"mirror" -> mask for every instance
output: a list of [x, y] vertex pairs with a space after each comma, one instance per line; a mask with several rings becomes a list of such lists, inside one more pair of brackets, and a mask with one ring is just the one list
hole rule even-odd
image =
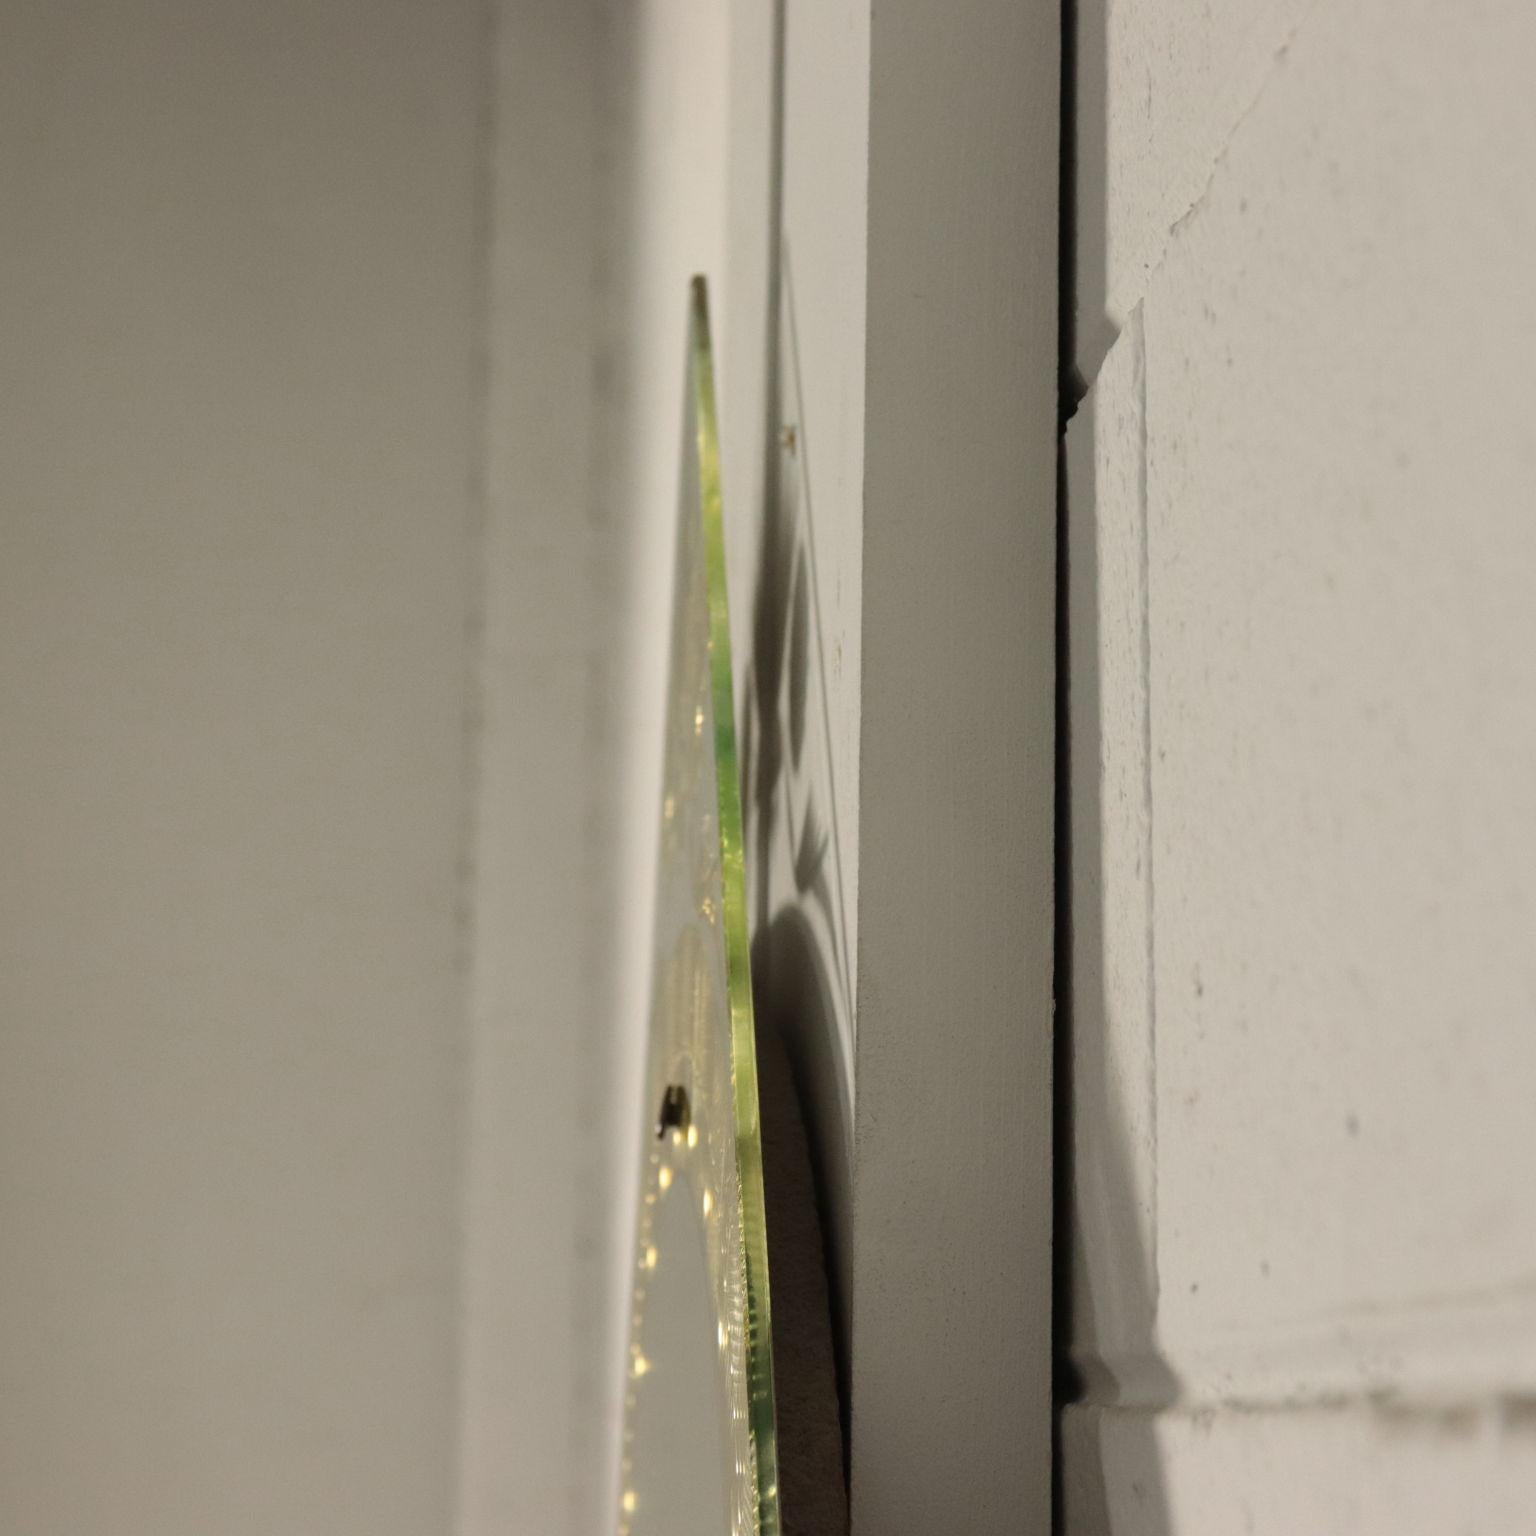
[[645, 1080], [648, 1116], [636, 1240], [622, 1457], [620, 1536], [779, 1536], [780, 1522], [762, 1159], [725, 572], [719, 454], [706, 286], [696, 277], [691, 283], [684, 434], [667, 709], [649, 1047]]

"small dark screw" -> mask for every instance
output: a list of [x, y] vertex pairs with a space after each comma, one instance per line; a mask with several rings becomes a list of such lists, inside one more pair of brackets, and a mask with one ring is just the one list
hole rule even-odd
[[664, 1138], [668, 1131], [686, 1132], [691, 1116], [687, 1091], [683, 1086], [674, 1084], [666, 1087], [657, 1119], [656, 1134], [658, 1139]]

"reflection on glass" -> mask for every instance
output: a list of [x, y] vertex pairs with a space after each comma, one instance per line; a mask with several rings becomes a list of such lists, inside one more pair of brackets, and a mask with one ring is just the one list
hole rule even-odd
[[626, 1536], [779, 1536], [779, 1513], [766, 1246], [739, 791], [727, 617], [719, 459], [706, 289], [698, 277], [691, 288], [686, 409], [667, 716], [647, 1092], [647, 1142], [636, 1239], [619, 1529]]

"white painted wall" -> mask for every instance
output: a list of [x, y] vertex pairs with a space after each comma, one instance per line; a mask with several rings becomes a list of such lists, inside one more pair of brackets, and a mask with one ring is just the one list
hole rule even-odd
[[[762, 428], [733, 421], [731, 358], [723, 407], [727, 435], [727, 523], [754, 607], [740, 657], [759, 998], [784, 1007], [798, 1080], [813, 1106], [850, 1401], [854, 1530], [931, 1530], [963, 1508], [973, 1530], [1049, 1518], [1049, 977], [1057, 26], [1055, 7], [974, 4], [935, 17], [914, 6], [787, 2], [783, 8], [778, 295], [770, 294], [775, 437], [761, 512]], [[759, 185], [761, 120], [755, 95], [733, 113], [732, 184]], [[750, 211], [731, 223], [732, 272], [760, 234]], [[770, 7], [746, 6], [745, 34], [771, 37]], [[804, 675], [794, 677], [794, 638], [806, 631]], [[729, 313], [753, 313], [749, 294], [733, 289]], [[809, 580], [804, 621], [791, 595]], [[792, 919], [812, 935], [810, 964]]]
[[835, 804], [823, 813], [835, 823], [843, 874], [850, 980], [857, 983], [859, 859], [859, 739], [866, 372], [866, 323], [871, 7], [868, 0], [785, 0], [781, 208], [782, 284], [796, 339], [796, 356], [780, 358], [784, 367], [797, 365], [797, 377], [780, 385], [782, 398], [797, 398], [800, 410], [794, 425], [804, 469], [818, 587]]
[[[723, 359], [747, 380], [726, 295], [728, 17], [707, 4], [439, 6], [383, 0], [346, 7], [10, 6], [0, 27], [0, 285], [8, 324], [0, 369], [0, 717], [0, 1429], [0, 1528], [28, 1532], [605, 1531], [616, 1494], [617, 1393], [645, 1005], [688, 277], [711, 276]], [[767, 207], [758, 208], [756, 378], [762, 434]], [[767, 146], [767, 72], [759, 75], [759, 143]]]
[[1056, 476], [1057, 241], [1060, 13], [1054, 4], [977, 0], [940, 11], [915, 0], [881, 0], [872, 7], [860, 745], [860, 894], [853, 1279], [852, 1491], [854, 1536], [935, 1531], [957, 1523], [974, 1532], [1045, 1530], [1051, 1521], [1051, 1208]]
[[481, 17], [471, 4], [221, 5], [126, 0], [66, 7], [15, 0], [0, 19], [0, 422], [0, 1529], [35, 1536], [308, 1532], [417, 1535], [449, 1529], [454, 1493], [462, 1018], [461, 855], [468, 817], [464, 712], [474, 472], [475, 182]]
[[1536, 1154], [1527, 1107], [1536, 1081], [1536, 664], [1528, 608], [1536, 564], [1529, 263], [1536, 213], [1525, 147], [1536, 142], [1536, 27], [1519, 7], [1358, 1], [1309, 7], [1269, 1], [1212, 16], [1197, 5], [1084, 6], [1080, 17], [1079, 360], [1094, 389], [1069, 430], [1074, 918], [1075, 1346], [1087, 1399], [1067, 1414], [1069, 1530], [1524, 1530], [1536, 1488], [1528, 1403], [1536, 1384]]
[[[851, 1408], [852, 1519], [855, 1531], [935, 1530], [963, 1510], [968, 1529], [1002, 1530], [1049, 1520], [1049, 1075], [1052, 674], [1058, 32], [1056, 7], [982, 3], [951, 8], [789, 1], [783, 7], [780, 235], [771, 463], [764, 511], [733, 495], [729, 438], [726, 517], [754, 604], [743, 690], [759, 1001], [786, 1014], [797, 1076], [813, 1107]], [[755, 108], [746, 109], [731, 165], [760, 166]], [[730, 258], [754, 238], [751, 217], [732, 221]], [[795, 636], [807, 632], [803, 676], [794, 676]], [[727, 372], [726, 432], [760, 430], [735, 424]], [[734, 457], [751, 474], [761, 438]], [[802, 622], [792, 596], [806, 580], [810, 594]], [[756, 36], [766, 7], [746, 7]]]
[[499, 7], [492, 163], [486, 538], [472, 1097], [467, 1195], [461, 1523], [465, 1536], [516, 1531], [582, 1536], [612, 1530], [618, 1501], [618, 1428], [643, 1106], [639, 1100], [648, 1014], [666, 663], [683, 412], [687, 283], [705, 271], [724, 319], [728, 33], [723, 9], [703, 3], [561, 5], [506, 0]]
[[[722, 399], [726, 508], [744, 770], [744, 808], [758, 1003], [764, 1027], [784, 1032], [808, 1112], [819, 1166], [844, 1357], [851, 1299], [851, 1194], [854, 1118], [854, 993], [857, 955], [859, 743], [869, 69], [869, 6], [740, 0], [734, 10], [729, 322], [738, 341], [728, 356]], [[802, 665], [794, 662], [797, 615]], [[785, 940], [788, 926], [808, 941]]]
[[482, 165], [488, 174], [484, 432], [485, 511], [478, 642], [477, 810], [472, 877], [471, 1061], [464, 1184], [459, 1527], [466, 1536], [529, 1530], [561, 1535], [610, 1529], [613, 1504], [603, 1469], [612, 1458], [616, 1420], [609, 1364], [621, 1350], [611, 1316], [614, 1188], [602, 1127], [613, 1117], [613, 943], [619, 735], [608, 704], [622, 627], [618, 569], [626, 532], [599, 501], [594, 476], [599, 276], [602, 6], [508, 1], [496, 10], [493, 102]]

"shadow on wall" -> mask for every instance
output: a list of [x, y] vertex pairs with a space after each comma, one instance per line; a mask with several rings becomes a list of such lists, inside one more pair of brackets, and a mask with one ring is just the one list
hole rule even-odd
[[[837, 958], [826, 939], [831, 902], [828, 869], [830, 842], [808, 803], [797, 827], [788, 776], [799, 756], [807, 707], [810, 612], [804, 571], [780, 496], [767, 498], [764, 535], [754, 606], [754, 650], [746, 701], [743, 747], [743, 787], [759, 917], [751, 957], [762, 1078], [764, 1137], [783, 1500], [787, 1530], [834, 1533], [846, 1528], [849, 1368], [846, 1290], [851, 1137], [838, 1050]], [[788, 1200], [790, 1159], [769, 1167], [773, 1144], [792, 1139], [805, 1147], [807, 1171]], [[829, 1425], [825, 1422], [816, 1340], [824, 1330], [829, 1341], [835, 1401]], [[790, 848], [791, 891], [776, 890], [773, 875], [779, 844]], [[794, 1139], [779, 1134], [788, 1118], [799, 1122]]]
[[[812, 1236], [819, 1236], [820, 1303], [828, 1318], [837, 1389], [838, 1464], [846, 1494], [849, 1424], [849, 1251], [851, 1200], [852, 1095], [846, 1046], [851, 1019], [850, 983], [826, 708], [822, 616], [816, 588], [804, 427], [801, 417], [787, 254], [781, 251], [776, 300], [771, 303], [769, 418], [761, 527], [752, 610], [751, 649], [742, 709], [742, 799], [756, 922], [751, 955], [755, 1007], [762, 1047], [781, 1053], [807, 1143], [816, 1232], [782, 1209], [776, 1229], [770, 1208], [770, 1254], [775, 1290], [787, 1264], [803, 1272], [805, 1252], [785, 1250], [781, 1237], [792, 1224], [791, 1248], [799, 1251]], [[787, 1522], [797, 1518], [786, 1444], [782, 1475]], [[780, 1381], [781, 1406], [794, 1399], [796, 1383]], [[775, 1356], [785, 1354], [778, 1335], [785, 1319], [775, 1310]], [[793, 1284], [808, 1296], [809, 1277], [797, 1272]], [[793, 1356], [797, 1341], [783, 1341]]]
[[766, 1213], [770, 1247], [773, 1349], [778, 1421], [779, 1473], [786, 1536], [841, 1536], [847, 1529], [848, 1475], [846, 1357], [828, 1250], [830, 1232], [827, 1151], [817, 1144], [815, 1127], [840, 1111], [840, 1101], [817, 1102], [817, 1087], [829, 1081], [824, 1055], [832, 1019], [825, 975], [810, 927], [793, 907], [785, 909], [757, 935], [752, 952], [761, 1104]]
[[838, 992], [841, 980], [830, 881], [831, 838], [813, 799], [790, 784], [800, 757], [800, 722], [806, 718], [810, 675], [806, 635], [817, 621], [808, 602], [803, 548], [798, 548], [785, 498], [771, 494], [766, 503], [754, 610], [754, 647], [746, 693], [743, 744], [743, 796], [758, 918], [752, 951], [754, 999], [761, 1027], [781, 1036], [807, 1122], [818, 1206], [826, 1242], [845, 1439], [848, 1377], [847, 1254], [845, 1236], [849, 1229], [852, 1131], [839, 1047]]
[[[1152, 1209], [1137, 1188], [1126, 1094], [1149, 1092], [1146, 1081], [1127, 1081], [1114, 1051], [1115, 1002], [1106, 983], [1105, 733], [1099, 530], [1095, 436], [1115, 424], [1097, 419], [1091, 395], [1072, 429], [1071, 475], [1065, 443], [1059, 467], [1056, 1047], [1056, 1528], [1070, 1536], [1170, 1536], [1172, 1525], [1156, 1436], [1156, 1412], [1178, 1398], [1178, 1384], [1156, 1350], [1158, 1290]], [[1064, 422], [1083, 400], [1117, 334], [1107, 303], [1108, 0], [1065, 0], [1063, 18], [1062, 414]], [[1148, 942], [1146, 1019], [1154, 1019]], [[1150, 781], [1144, 853], [1150, 861]], [[1145, 646], [1144, 610], [1134, 623]], [[1151, 921], [1149, 869], [1145, 920]]]
[[1133, 1171], [1126, 1096], [1145, 1085], [1125, 1082], [1111, 1055], [1111, 1000], [1106, 987], [1101, 711], [1096, 500], [1090, 475], [1069, 487], [1061, 474], [1066, 533], [1058, 655], [1064, 672], [1058, 739], [1058, 886], [1070, 899], [1058, 903], [1056, 1036], [1057, 1072], [1056, 1262], [1058, 1441], [1058, 1523], [1067, 1536], [1163, 1536], [1171, 1531], [1155, 1436], [1155, 1411], [1176, 1398], [1179, 1384], [1155, 1351], [1158, 1280]]

